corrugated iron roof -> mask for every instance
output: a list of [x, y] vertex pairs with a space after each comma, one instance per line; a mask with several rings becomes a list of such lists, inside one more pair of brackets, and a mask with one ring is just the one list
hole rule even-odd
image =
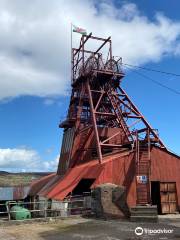
[[[46, 179], [47, 184], [42, 187], [40, 191], [35, 193], [38, 194], [38, 195], [53, 199], [59, 200], [63, 200], [77, 185], [80, 181], [81, 179], [86, 178], [92, 178], [96, 179], [92, 187], [96, 185], [96, 184], [103, 183], [109, 181], [111, 181], [112, 177], [112, 171], [111, 174], [112, 169], [112, 165], [114, 165], [114, 160], [121, 161], [122, 161], [123, 157], [128, 157], [129, 153], [130, 152], [125, 152], [127, 153], [120, 153], [106, 158], [102, 164], [101, 164], [96, 160], [91, 161], [87, 163], [79, 165], [73, 168], [70, 168], [63, 177], [58, 175], [54, 175], [52, 176], [48, 179]], [[38, 185], [40, 184], [39, 180], [36, 184]], [[115, 183], [116, 182], [116, 178], [114, 178]], [[43, 180], [44, 184], [45, 180]], [[36, 189], [38, 188], [37, 186]], [[113, 160], [113, 164], [112, 163]]]
[[37, 195], [40, 190], [56, 175], [56, 173], [51, 173], [53, 174], [50, 174], [46, 176], [32, 182], [30, 186], [30, 189], [28, 195], [33, 196]]

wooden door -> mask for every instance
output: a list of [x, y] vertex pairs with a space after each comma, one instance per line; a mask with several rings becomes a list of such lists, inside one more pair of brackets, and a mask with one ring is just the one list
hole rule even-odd
[[178, 211], [177, 204], [177, 200], [176, 183], [174, 182], [161, 182], [160, 185], [160, 194], [161, 206], [161, 210], [162, 214], [169, 213], [174, 213]]

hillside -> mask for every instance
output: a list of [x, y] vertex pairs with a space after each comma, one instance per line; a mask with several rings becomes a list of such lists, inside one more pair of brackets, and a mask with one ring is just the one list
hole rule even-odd
[[21, 173], [10, 173], [2, 171], [0, 171], [0, 187], [17, 186], [24, 185], [22, 186], [29, 185], [33, 180], [38, 179], [51, 173], [52, 172], [39, 172]]

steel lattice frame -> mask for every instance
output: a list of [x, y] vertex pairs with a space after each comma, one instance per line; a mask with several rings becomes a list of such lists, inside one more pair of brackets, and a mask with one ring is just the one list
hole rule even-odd
[[[120, 86], [121, 81], [124, 76], [121, 66], [121, 58], [116, 60], [112, 55], [111, 38], [104, 39], [95, 37], [90, 34], [87, 36], [82, 36], [79, 48], [72, 48], [72, 92], [70, 105], [67, 119], [69, 125], [74, 124], [76, 129], [76, 135], [86, 130], [91, 129], [89, 133], [93, 131], [96, 140], [98, 157], [101, 163], [103, 159], [102, 152], [102, 148], [133, 148], [138, 134], [138, 138], [149, 141], [148, 138], [150, 138], [150, 142], [164, 148], [165, 146], [154, 129], [150, 125], [132, 102], [124, 90]], [[108, 143], [109, 140], [121, 133], [121, 130], [109, 138], [101, 140], [98, 133], [98, 127], [114, 127], [122, 129], [126, 137], [124, 143], [120, 145], [113, 145]], [[101, 43], [97, 50], [93, 51], [86, 50], [85, 47], [90, 40], [95, 40]], [[104, 55], [100, 52], [100, 49], [103, 53], [105, 46], [107, 50], [108, 45], [108, 52], [105, 61], [103, 58]], [[60, 124], [63, 128], [66, 125]], [[84, 141], [88, 139], [88, 133], [87, 137]]]
[[[150, 204], [150, 171], [151, 165], [150, 156], [151, 146], [155, 145], [161, 148], [166, 148], [158, 135], [157, 131], [152, 128], [138, 109], [132, 102], [125, 91], [121, 88], [121, 82], [124, 75], [122, 68], [122, 59], [113, 57], [112, 52], [111, 37], [106, 39], [95, 37], [91, 33], [87, 36], [82, 35], [79, 47], [72, 49], [72, 60], [71, 58], [72, 67], [71, 77], [72, 92], [67, 117], [59, 126], [66, 130], [74, 128], [73, 142], [72, 147], [69, 153], [66, 169], [74, 166], [87, 160], [87, 154], [89, 150], [93, 150], [93, 143], [95, 142], [97, 159], [101, 165], [103, 158], [108, 154], [112, 154], [123, 151], [133, 151], [135, 158], [136, 168], [134, 173], [136, 177], [137, 204]], [[100, 136], [100, 129], [115, 129], [112, 134], [108, 135]], [[137, 178], [143, 174], [147, 175], [147, 180], [146, 184], [139, 184]], [[94, 45], [87, 45], [92, 41], [95, 41], [99, 44], [94, 51], [87, 49], [92, 49]], [[115, 139], [117, 137], [122, 138], [118, 143]]]

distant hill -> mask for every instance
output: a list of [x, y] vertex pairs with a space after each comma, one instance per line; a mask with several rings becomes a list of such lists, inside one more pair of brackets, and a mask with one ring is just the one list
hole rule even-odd
[[11, 173], [7, 172], [7, 174], [21, 175], [34, 175], [32, 176], [36, 175], [39, 176], [43, 176], [53, 173], [51, 172], [25, 172]]
[[5, 173], [5, 175], [10, 173], [6, 172], [7, 171], [0, 171], [0, 175], [4, 175]]
[[51, 174], [52, 172], [29, 172], [21, 173], [23, 172], [17, 173], [11, 173], [3, 171], [0, 171], [0, 187], [17, 186], [22, 186], [29, 185], [33, 180], [38, 179], [44, 176]]

